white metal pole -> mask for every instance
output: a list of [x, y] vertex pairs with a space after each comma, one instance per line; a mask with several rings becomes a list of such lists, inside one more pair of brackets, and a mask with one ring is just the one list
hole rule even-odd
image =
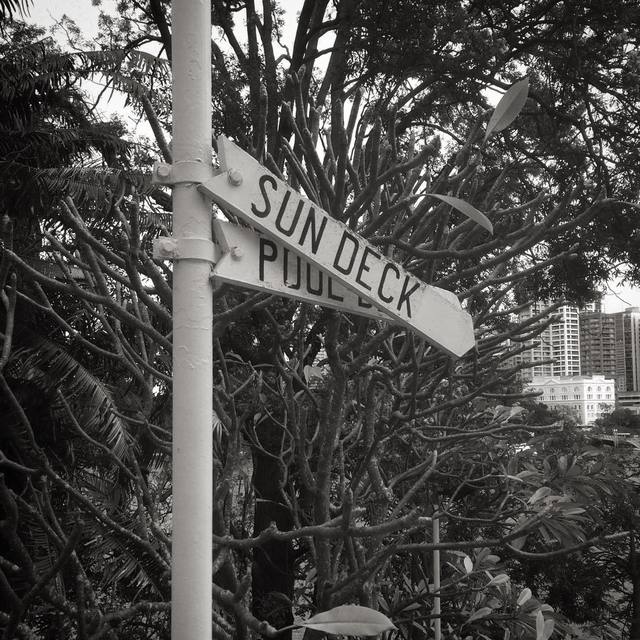
[[173, 139], [172, 144], [175, 180], [173, 191], [173, 236], [179, 247], [188, 247], [178, 254], [173, 273], [173, 479], [172, 588], [172, 640], [209, 640], [212, 636], [212, 604], [211, 597], [212, 575], [212, 336], [213, 300], [210, 279], [211, 261], [188, 248], [211, 240], [211, 204], [197, 190], [197, 182], [187, 181], [190, 175], [211, 171], [211, 23], [210, 0], [172, 0]]
[[[433, 605], [434, 627], [434, 640], [441, 640], [441, 605], [440, 590], [441, 586], [440, 549], [434, 549], [433, 554], [433, 575], [434, 601]], [[440, 522], [439, 518], [434, 517], [432, 524], [432, 538], [435, 545], [440, 544]], [[436, 515], [437, 507], [434, 512], [434, 516]]]

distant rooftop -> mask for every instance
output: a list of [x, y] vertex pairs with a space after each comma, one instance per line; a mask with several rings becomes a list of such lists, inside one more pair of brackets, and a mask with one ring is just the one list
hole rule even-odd
[[544, 381], [563, 383], [588, 382], [597, 382], [614, 384], [614, 378], [607, 378], [603, 375], [593, 375], [589, 376], [583, 375], [568, 376], [546, 375], [534, 376], [531, 380], [529, 384], [540, 384]]

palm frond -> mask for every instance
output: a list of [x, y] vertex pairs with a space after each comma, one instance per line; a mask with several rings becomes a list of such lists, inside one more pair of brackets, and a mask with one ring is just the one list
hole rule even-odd
[[134, 191], [141, 196], [148, 195], [155, 188], [151, 184], [149, 176], [145, 174], [105, 168], [98, 168], [82, 166], [73, 166], [65, 168], [48, 168], [34, 171], [34, 175], [46, 188], [55, 193], [67, 195], [80, 202], [87, 199], [104, 200], [109, 193], [122, 193], [126, 195]]
[[[160, 583], [166, 568], [147, 554], [141, 553], [139, 548], [129, 538], [119, 535], [115, 531], [105, 535], [100, 523], [92, 521], [87, 523], [84, 550], [92, 559], [100, 575], [101, 584], [105, 588], [115, 588], [119, 586], [157, 595], [161, 595]], [[119, 518], [119, 524], [129, 530], [135, 531], [139, 525], [134, 514], [130, 513]]]
[[[34, 518], [28, 514], [24, 514], [25, 533], [24, 542], [28, 545], [37, 575], [43, 575], [49, 571], [56, 561], [57, 553], [49, 534], [43, 530], [41, 524]], [[59, 595], [63, 595], [63, 593], [58, 580], [54, 580], [53, 585]]]
[[[118, 459], [125, 460], [130, 454], [132, 443], [125, 421], [119, 417], [118, 410], [112, 393], [108, 386], [87, 369], [60, 346], [40, 336], [33, 336], [30, 346], [19, 346], [13, 352], [7, 367], [13, 378], [24, 379], [34, 381], [53, 397], [59, 392], [63, 394], [82, 428], [92, 437], [105, 444]], [[63, 421], [65, 413], [62, 405], [52, 407], [59, 418]]]
[[34, 126], [30, 125], [19, 128], [0, 127], [0, 157], [6, 158], [8, 162], [27, 162], [32, 166], [47, 166], [59, 161], [61, 157], [77, 157], [88, 154], [92, 149], [97, 149], [108, 155], [128, 154], [131, 144], [120, 137], [119, 132], [109, 130], [96, 124], [89, 126], [76, 126], [69, 128], [52, 123], [39, 122]]
[[24, 14], [28, 13], [28, 9], [31, 2], [30, 0], [0, 0], [0, 20], [12, 19], [16, 13]]
[[166, 86], [171, 83], [170, 66], [166, 60], [145, 52], [132, 50], [99, 50], [79, 52], [66, 52], [51, 50], [48, 42], [41, 41], [5, 51], [5, 63], [0, 63], [0, 97], [10, 101], [24, 91], [58, 86], [71, 76], [93, 78], [98, 75], [103, 75], [111, 79], [114, 88], [125, 92], [135, 97], [149, 94], [149, 86], [144, 84], [143, 80], [158, 82]]
[[155, 82], [168, 87], [171, 81], [170, 65], [167, 61], [158, 57], [145, 52], [132, 50], [111, 50], [109, 51], [88, 51], [75, 54], [81, 62], [80, 68], [83, 75], [92, 77], [102, 74], [109, 78], [111, 87], [127, 94], [132, 97], [139, 99], [143, 96], [148, 97], [150, 93], [151, 83]]

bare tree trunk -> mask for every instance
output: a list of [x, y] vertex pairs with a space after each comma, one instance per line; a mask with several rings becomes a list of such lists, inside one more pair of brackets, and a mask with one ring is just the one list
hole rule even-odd
[[[290, 541], [283, 542], [271, 540], [254, 549], [252, 573], [253, 616], [267, 621], [277, 629], [293, 624], [293, 616], [290, 602], [293, 600], [294, 576], [294, 550]], [[260, 444], [265, 450], [254, 449], [253, 467], [254, 465], [253, 482], [256, 494], [254, 536], [269, 527], [273, 521], [280, 530], [290, 530], [294, 526], [289, 507], [283, 503], [281, 488], [283, 474], [279, 458], [282, 432], [280, 426], [274, 421], [269, 420], [261, 424], [259, 432]], [[286, 632], [279, 636], [285, 640], [291, 640], [291, 632]]]
[[635, 535], [631, 531], [630, 536], [629, 563], [629, 571], [633, 589], [631, 605], [632, 609], [632, 614], [629, 639], [632, 640], [640, 640], [640, 559], [637, 551], [635, 547]]

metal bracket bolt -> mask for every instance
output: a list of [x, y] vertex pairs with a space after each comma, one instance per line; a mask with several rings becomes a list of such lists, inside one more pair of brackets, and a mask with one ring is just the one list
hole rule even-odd
[[227, 173], [228, 177], [228, 182], [233, 186], [241, 186], [243, 179], [242, 174], [236, 169], [229, 169]]
[[152, 184], [171, 185], [173, 181], [172, 180], [172, 165], [167, 163], [157, 162], [153, 165], [152, 176]]
[[158, 177], [164, 179], [168, 178], [171, 174], [171, 165], [164, 163], [158, 163], [156, 166], [156, 173]]
[[230, 248], [230, 252], [231, 256], [234, 260], [238, 260], [242, 258], [244, 256], [244, 252], [242, 248], [237, 246], [234, 246]]

